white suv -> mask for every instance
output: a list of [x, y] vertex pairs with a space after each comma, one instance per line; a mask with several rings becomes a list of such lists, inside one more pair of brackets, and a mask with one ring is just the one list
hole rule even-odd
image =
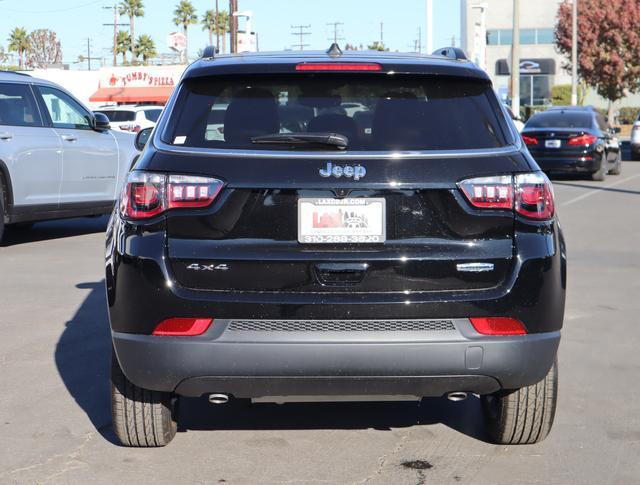
[[136, 133], [146, 128], [154, 127], [163, 109], [161, 106], [153, 105], [123, 105], [121, 106], [104, 106], [95, 111], [104, 114], [109, 118], [112, 128], [118, 130]]
[[25, 223], [48, 219], [105, 214], [110, 213], [119, 194], [121, 186], [137, 155], [133, 134], [111, 131], [108, 119], [103, 114], [94, 114], [64, 89], [51, 82], [16, 73], [0, 72], [0, 241], [6, 224]]

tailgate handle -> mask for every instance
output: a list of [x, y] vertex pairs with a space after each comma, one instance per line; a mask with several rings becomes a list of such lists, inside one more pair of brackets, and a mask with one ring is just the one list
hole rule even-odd
[[315, 266], [317, 277], [321, 284], [328, 285], [348, 285], [358, 283], [362, 281], [369, 266], [367, 263], [320, 263]]

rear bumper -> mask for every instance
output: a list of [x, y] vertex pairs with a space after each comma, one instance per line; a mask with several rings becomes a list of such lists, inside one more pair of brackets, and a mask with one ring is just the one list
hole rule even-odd
[[564, 173], [592, 173], [598, 170], [600, 161], [600, 156], [595, 154], [589, 155], [594, 157], [592, 160], [584, 160], [583, 156], [565, 157], [561, 157], [555, 158], [538, 156], [532, 154], [540, 168], [545, 172]]
[[552, 332], [510, 337], [480, 337], [466, 319], [452, 319], [457, 330], [447, 333], [385, 331], [381, 332], [237, 332], [228, 330], [229, 320], [217, 321], [204, 336], [182, 338], [113, 333], [114, 348], [123, 371], [132, 382], [143, 388], [177, 393], [188, 396], [198, 396], [208, 393], [222, 393], [244, 397], [355, 395], [394, 395], [439, 396], [456, 390], [484, 394], [531, 385], [544, 377], [555, 360], [561, 332]]

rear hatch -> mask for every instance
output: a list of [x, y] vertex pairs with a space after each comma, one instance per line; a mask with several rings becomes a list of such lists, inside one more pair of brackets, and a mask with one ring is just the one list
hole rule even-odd
[[[457, 185], [462, 179], [530, 171], [527, 161], [519, 154], [506, 153], [509, 135], [491, 87], [486, 81], [440, 77], [308, 73], [236, 78], [229, 76], [184, 81], [175, 108], [162, 136], [173, 152], [158, 151], [149, 165], [150, 170], [213, 177], [226, 184], [211, 206], [206, 209], [171, 211], [167, 219], [168, 255], [173, 275], [180, 286], [201, 291], [320, 293], [360, 293], [473, 291], [500, 286], [508, 277], [514, 264], [514, 217], [511, 211], [473, 209]], [[309, 140], [303, 134], [340, 135], [348, 140], [347, 150]], [[270, 138], [270, 144], [256, 143], [256, 136]], [[483, 263], [485, 271], [477, 271], [476, 263]], [[344, 108], [357, 103], [359, 111]]]

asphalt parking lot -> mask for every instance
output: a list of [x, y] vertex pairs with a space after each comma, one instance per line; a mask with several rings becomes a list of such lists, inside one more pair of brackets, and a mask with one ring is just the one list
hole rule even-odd
[[116, 483], [288, 484], [564, 483], [623, 484], [640, 482], [640, 328], [636, 322], [640, 311], [640, 163], [626, 163], [621, 176], [608, 178], [603, 184], [584, 180], [554, 180], [556, 195], [569, 253], [569, 286], [565, 327], [560, 352], [560, 404], [551, 436], [540, 445], [520, 447], [487, 444], [480, 416], [479, 400], [473, 397], [459, 404], [442, 399], [428, 399], [421, 404], [403, 403], [295, 404], [215, 407], [199, 399], [185, 400], [181, 408], [181, 431], [165, 449], [136, 450], [118, 447], [109, 422], [108, 373], [110, 347], [103, 283], [103, 233], [107, 218], [79, 219], [36, 224], [31, 230], [12, 230], [0, 252], [0, 483]]

